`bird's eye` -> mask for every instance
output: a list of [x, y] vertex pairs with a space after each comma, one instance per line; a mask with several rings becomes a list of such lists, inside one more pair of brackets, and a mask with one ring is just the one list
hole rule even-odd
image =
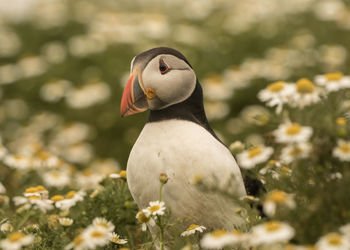
[[165, 74], [169, 69], [169, 68], [166, 63], [162, 60], [159, 62], [159, 69], [161, 74]]

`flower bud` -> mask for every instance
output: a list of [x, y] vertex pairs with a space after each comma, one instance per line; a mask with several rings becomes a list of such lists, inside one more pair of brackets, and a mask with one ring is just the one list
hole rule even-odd
[[168, 178], [167, 174], [163, 173], [161, 173], [159, 177], [160, 182], [164, 184], [166, 184], [169, 178]]

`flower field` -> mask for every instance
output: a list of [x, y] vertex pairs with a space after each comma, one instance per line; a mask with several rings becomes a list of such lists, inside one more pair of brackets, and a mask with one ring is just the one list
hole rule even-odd
[[[334, 250], [350, 250], [350, 200], [348, 190], [350, 186], [350, 3], [345, 0], [178, 0], [137, 0], [133, 1], [119, 0], [14, 0], [0, 2], [0, 250], [28, 249], [175, 249]], [[210, 185], [198, 176], [191, 183], [204, 192], [214, 192], [239, 202], [242, 208], [232, 212], [244, 219], [246, 225], [233, 231], [174, 220], [171, 209], [162, 199], [162, 190], [171, 176], [161, 175], [159, 179], [159, 199], [152, 201], [146, 207], [138, 208], [128, 189], [128, 178], [125, 170], [129, 153], [147, 119], [147, 112], [126, 118], [120, 118], [120, 103], [123, 89], [129, 77], [130, 63], [133, 57], [143, 51], [158, 46], [172, 47], [182, 52], [190, 62], [203, 88], [205, 109], [209, 121], [218, 136], [229, 148], [241, 169], [243, 176], [260, 180], [266, 189], [255, 196], [235, 197], [221, 185]], [[154, 239], [146, 225], [154, 225], [158, 230]]]

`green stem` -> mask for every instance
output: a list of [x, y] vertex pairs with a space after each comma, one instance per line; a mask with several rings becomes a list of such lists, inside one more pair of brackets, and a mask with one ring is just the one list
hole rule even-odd
[[[160, 232], [159, 237], [160, 250], [164, 250], [164, 229], [161, 221], [161, 217], [159, 216], [158, 216]], [[163, 183], [161, 182], [160, 181], [159, 197], [159, 199], [160, 203], [162, 200], [162, 193]]]

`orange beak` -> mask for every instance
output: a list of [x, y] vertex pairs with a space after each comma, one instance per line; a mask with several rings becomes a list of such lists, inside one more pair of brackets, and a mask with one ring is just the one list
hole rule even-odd
[[131, 115], [142, 112], [148, 109], [148, 105], [146, 96], [144, 92], [141, 87], [140, 83], [138, 79], [139, 78], [137, 72], [134, 71], [131, 75], [124, 89], [124, 90], [121, 102], [121, 116], [123, 117]]

